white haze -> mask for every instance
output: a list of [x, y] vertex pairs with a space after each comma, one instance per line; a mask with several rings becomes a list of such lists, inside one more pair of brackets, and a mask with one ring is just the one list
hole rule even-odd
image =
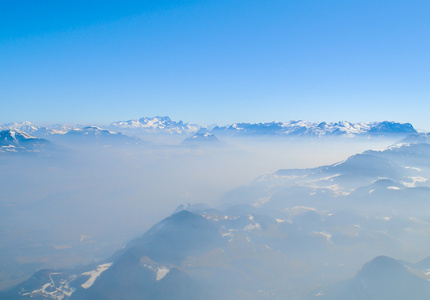
[[395, 140], [342, 138], [334, 139], [230, 138], [222, 139], [222, 145], [214, 147], [184, 147], [179, 144], [179, 140], [176, 136], [170, 143], [165, 137], [162, 145], [152, 145], [117, 147], [92, 146], [69, 149], [66, 145], [63, 151], [51, 156], [7, 156], [0, 158], [0, 264], [2, 268], [0, 289], [21, 281], [39, 268], [70, 267], [104, 259], [123, 246], [131, 239], [143, 233], [153, 224], [171, 214], [178, 205], [201, 202], [215, 206], [222, 195], [232, 189], [249, 183], [261, 175], [273, 173], [279, 169], [306, 168], [335, 163], [362, 151], [375, 148], [380, 149], [392, 144]]

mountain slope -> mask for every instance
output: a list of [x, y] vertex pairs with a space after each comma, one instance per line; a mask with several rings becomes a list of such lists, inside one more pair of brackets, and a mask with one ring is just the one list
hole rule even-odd
[[[391, 208], [396, 210], [417, 211], [417, 207], [424, 209], [430, 207], [430, 203], [424, 200], [429, 196], [430, 180], [430, 144], [403, 144], [390, 147], [381, 151], [366, 151], [361, 154], [354, 155], [344, 161], [331, 165], [308, 169], [279, 170], [273, 174], [262, 176], [246, 186], [237, 188], [225, 194], [222, 199], [223, 203], [238, 202], [256, 206], [262, 209], [273, 210], [281, 210], [297, 206], [307, 206], [322, 209], [329, 210], [333, 207], [362, 210], [368, 208], [369, 211], [380, 212], [389, 204], [393, 204]], [[385, 182], [388, 184], [374, 184], [378, 182]], [[415, 207], [411, 207], [410, 203], [414, 203]], [[410, 198], [409, 202], [402, 200]]]
[[199, 215], [185, 211], [181, 211], [157, 224], [140, 238], [133, 241], [124, 250], [117, 253], [112, 267], [101, 275], [94, 285], [85, 291], [81, 290], [74, 294], [72, 299], [198, 299], [209, 296], [201, 284], [197, 284], [196, 280], [192, 278], [181, 270], [180, 265], [187, 256], [199, 255], [219, 244], [222, 240], [218, 230], [212, 223]]

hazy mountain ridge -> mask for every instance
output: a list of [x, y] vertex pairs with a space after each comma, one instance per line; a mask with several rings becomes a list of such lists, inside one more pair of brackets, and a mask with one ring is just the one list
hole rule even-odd
[[[408, 278], [409, 283], [398, 285], [402, 292], [396, 299], [408, 299], [403, 295], [418, 294], [429, 287], [427, 271], [418, 264], [412, 269], [390, 259], [377, 258], [367, 265], [347, 284], [337, 284], [311, 291], [308, 285], [320, 284], [344, 276], [346, 266], [334, 266], [335, 262], [347, 262], [352, 250], [355, 256], [365, 249], [353, 249], [365, 241], [369, 243], [376, 239], [392, 247], [396, 241], [392, 238], [386, 240], [381, 234], [374, 236], [389, 223], [374, 217], [346, 216], [349, 221], [338, 219], [343, 213], [335, 211], [330, 214], [312, 210], [301, 212], [287, 221], [260, 214], [258, 209], [251, 207], [232, 207], [224, 211], [208, 209], [194, 211], [193, 206], [188, 206], [191, 211], [183, 210], [156, 224], [141, 237], [132, 241], [124, 248], [105, 261], [73, 271], [40, 270], [28, 280], [16, 287], [0, 293], [0, 299], [28, 298], [37, 299], [148, 299], [159, 298], [180, 299], [240, 299], [252, 297], [256, 299], [279, 298], [295, 295], [294, 299], [311, 299], [316, 295], [325, 299], [344, 299], [349, 292], [357, 297], [347, 299], [381, 299], [381, 294], [391, 295], [392, 286], [399, 277]], [[358, 221], [363, 227], [355, 237], [351, 233], [334, 231], [341, 225], [346, 229]], [[418, 290], [407, 290], [410, 282], [417, 282]], [[369, 285], [379, 287], [376, 291], [365, 289]], [[400, 226], [411, 227], [412, 221]], [[385, 285], [378, 285], [382, 279]], [[394, 264], [395, 268], [386, 269]]]
[[[235, 200], [247, 204], [272, 210], [284, 209], [293, 202], [297, 205], [302, 205], [327, 209], [331, 207], [346, 207], [360, 202], [368, 202], [372, 199], [385, 199], [389, 197], [398, 204], [402, 206], [402, 198], [406, 197], [423, 208], [429, 205], [424, 199], [427, 191], [430, 187], [430, 144], [404, 144], [391, 147], [382, 151], [373, 150], [352, 156], [343, 162], [311, 169], [291, 170], [280, 170], [270, 175], [265, 175], [257, 179], [248, 186], [240, 187], [226, 194], [223, 201], [227, 203]], [[379, 210], [383, 209], [384, 201], [378, 200], [374, 204], [380, 205]], [[357, 210], [362, 210], [366, 207], [356, 206]], [[408, 205], [405, 202], [403, 208], [408, 209]], [[384, 185], [378, 184], [382, 182], [388, 182]], [[301, 200], [294, 201], [294, 197]]]
[[54, 150], [60, 150], [62, 146], [93, 146], [91, 145], [106, 146], [135, 145], [149, 144], [149, 143], [135, 137], [130, 137], [121, 133], [114, 132], [94, 126], [89, 126], [82, 128], [63, 128], [63, 130], [53, 129], [49, 129], [45, 127], [30, 126], [32, 134], [16, 129], [8, 129], [0, 131], [0, 153], [13, 153], [17, 154], [22, 153], [34, 153], [49, 154]]
[[400, 141], [400, 143], [430, 143], [430, 134], [428, 133], [415, 133], [407, 136], [405, 138]]
[[95, 126], [89, 126], [82, 128], [74, 128], [70, 130], [63, 134], [59, 134], [51, 135], [51, 138], [60, 143], [75, 144], [91, 144], [103, 146], [128, 145], [135, 145], [144, 144], [145, 142], [138, 138], [125, 135], [119, 132], [113, 132], [109, 130], [100, 128]]

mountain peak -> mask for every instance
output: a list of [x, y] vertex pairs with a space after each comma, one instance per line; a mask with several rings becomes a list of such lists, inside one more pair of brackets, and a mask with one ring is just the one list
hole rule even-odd
[[383, 274], [390, 273], [395, 273], [401, 271], [407, 271], [407, 269], [398, 261], [394, 259], [387, 256], [378, 256], [369, 262], [365, 264], [361, 270], [357, 275], [357, 277], [378, 277]]

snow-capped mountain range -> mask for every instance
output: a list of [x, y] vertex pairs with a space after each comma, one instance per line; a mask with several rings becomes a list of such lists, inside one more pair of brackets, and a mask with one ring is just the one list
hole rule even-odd
[[[345, 121], [337, 122], [313, 122], [299, 121], [256, 123], [236, 123], [224, 126], [216, 126], [213, 128], [209, 128], [199, 125], [186, 123], [182, 121], [174, 121], [166, 116], [163, 117], [157, 116], [155, 117], [144, 117], [132, 120], [115, 122], [103, 128], [130, 135], [139, 134], [162, 134], [193, 135], [199, 132], [208, 132], [215, 135], [242, 136], [270, 135], [296, 137], [301, 136], [311, 137], [340, 136], [352, 137], [357, 136], [380, 136], [418, 134], [410, 123], [403, 123], [386, 121], [380, 122], [364, 122], [354, 123]], [[64, 134], [76, 128], [84, 128], [84, 126], [78, 125], [71, 126], [67, 125], [57, 125], [44, 127], [28, 122], [10, 123], [0, 125], [0, 129], [4, 130], [11, 129], [17, 129], [30, 134], [38, 136], [43, 132], [45, 135], [50, 134]]]
[[250, 123], [237, 123], [226, 126], [213, 128], [211, 132], [216, 134], [239, 135], [270, 135], [319, 137], [328, 136], [345, 136], [349, 137], [358, 136], [382, 136], [396, 134], [408, 134], [417, 133], [411, 124], [407, 123], [390, 122], [386, 121], [382, 122], [367, 122], [355, 123], [343, 121], [341, 122], [320, 122], [290, 121], [288, 122], [276, 122], [252, 124]]
[[139, 119], [124, 121], [115, 122], [110, 125], [111, 128], [118, 131], [124, 130], [137, 129], [142, 131], [146, 133], [157, 133], [180, 134], [192, 134], [197, 132], [201, 127], [201, 126], [193, 124], [184, 123], [183, 121], [172, 121], [169, 117], [165, 116], [163, 117], [158, 116], [150, 118], [148, 117], [143, 117]]
[[[183, 139], [182, 146], [191, 146], [195, 147], [221, 145], [225, 144], [217, 137], [254, 137], [263, 136], [289, 138], [307, 137], [312, 138], [337, 137], [363, 137], [370, 138], [389, 137], [401, 141], [416, 143], [428, 142], [428, 133], [418, 133], [410, 123], [387, 122], [358, 123], [344, 122], [330, 123], [324, 122], [320, 123], [299, 121], [260, 123], [236, 123], [226, 126], [217, 126], [209, 128], [180, 121], [176, 122], [167, 117], [155, 117], [149, 118], [146, 117], [134, 120], [115, 122], [108, 126], [59, 125], [42, 126], [28, 122], [0, 124], [0, 132], [2, 140], [0, 153], [22, 153], [35, 152], [42, 153], [42, 149], [53, 149], [52, 145], [69, 148], [75, 146], [100, 146], [104, 147], [117, 146], [146, 145], [152, 144], [147, 141], [156, 135], [160, 137], [173, 136]], [[11, 135], [16, 135], [20, 139], [13, 139]], [[46, 147], [49, 143], [50, 147]]]
[[116, 122], [111, 124], [110, 128], [117, 131], [126, 130], [140, 130], [146, 133], [190, 134], [196, 133], [199, 131], [206, 131], [218, 135], [270, 135], [293, 136], [311, 136], [315, 137], [332, 136], [346, 136], [350, 137], [357, 136], [381, 136], [397, 134], [403, 135], [417, 133], [413, 126], [409, 123], [389, 122], [390, 121], [376, 122], [364, 122], [354, 123], [345, 121], [337, 122], [314, 122], [298, 121], [278, 122], [256, 123], [236, 123], [224, 126], [216, 126], [212, 128], [208, 128], [194, 124], [185, 123], [181, 121], [177, 122], [172, 120], [168, 117], [157, 117], [150, 118], [146, 117], [134, 120], [122, 121]]

